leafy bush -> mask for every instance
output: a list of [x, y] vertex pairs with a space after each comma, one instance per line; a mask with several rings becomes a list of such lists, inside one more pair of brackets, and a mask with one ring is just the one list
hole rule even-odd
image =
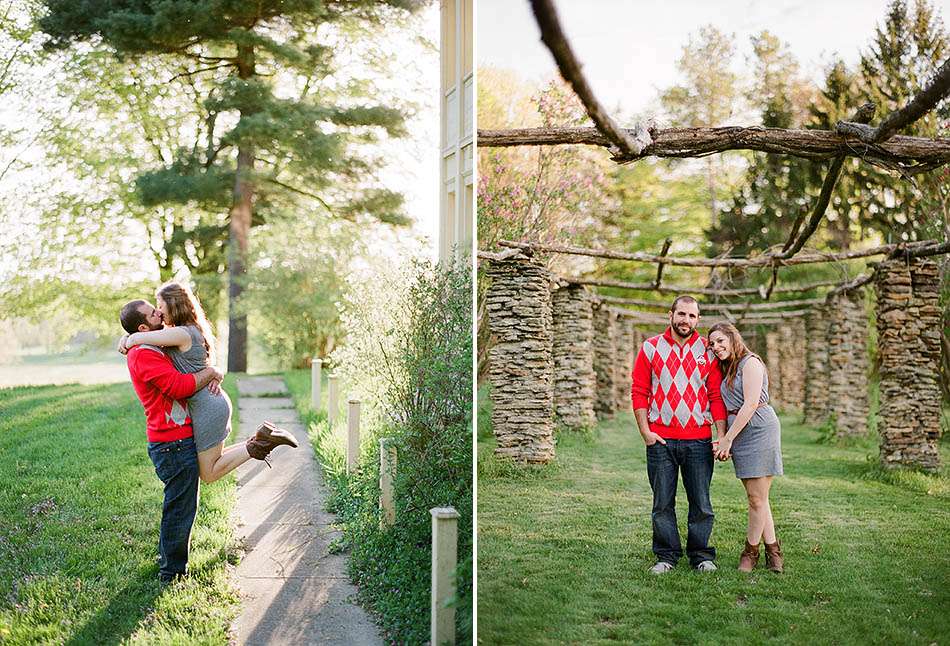
[[[361, 296], [358, 302], [346, 303], [342, 316], [348, 333], [347, 344], [332, 355], [348, 393], [358, 393], [364, 403], [373, 403], [360, 425], [365, 437], [358, 471], [347, 476], [343, 467], [342, 428], [333, 429], [321, 421], [311, 427], [314, 446], [322, 462], [331, 493], [330, 506], [344, 524], [344, 546], [351, 550], [350, 569], [364, 599], [376, 610], [391, 642], [420, 644], [429, 638], [431, 523], [430, 508], [452, 506], [460, 513], [459, 526], [456, 614], [457, 636], [461, 643], [471, 643], [472, 605], [473, 489], [472, 482], [472, 288], [470, 262], [464, 258], [451, 266], [434, 266], [420, 261], [368, 278], [365, 284], [348, 291]], [[398, 454], [395, 480], [396, 524], [387, 530], [379, 529], [379, 439], [392, 438]]]

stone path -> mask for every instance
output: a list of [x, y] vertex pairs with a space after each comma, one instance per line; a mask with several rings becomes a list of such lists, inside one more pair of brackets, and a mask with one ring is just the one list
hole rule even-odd
[[300, 644], [383, 644], [378, 629], [370, 617], [354, 600], [356, 589], [346, 576], [346, 555], [328, 553], [328, 545], [341, 534], [333, 525], [335, 517], [324, 510], [326, 493], [305, 429], [298, 416], [282, 379], [278, 377], [243, 377], [238, 379], [240, 425], [235, 442], [242, 441], [253, 434], [261, 421], [268, 420], [292, 432], [300, 444], [299, 448], [279, 447], [271, 454], [272, 470], [261, 461], [251, 460], [237, 470], [238, 490], [235, 511], [238, 537], [245, 542], [246, 553], [235, 572], [236, 583], [241, 594], [242, 612], [232, 625], [232, 632], [238, 644], [294, 646]]

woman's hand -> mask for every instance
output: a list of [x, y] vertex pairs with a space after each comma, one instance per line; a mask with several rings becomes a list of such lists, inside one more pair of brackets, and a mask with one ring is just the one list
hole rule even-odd
[[718, 444], [718, 448], [715, 454], [717, 460], [724, 461], [728, 460], [731, 456], [732, 439], [730, 439], [727, 435], [719, 439]]
[[127, 354], [128, 350], [126, 344], [129, 334], [125, 334], [118, 340], [117, 351], [123, 355]]

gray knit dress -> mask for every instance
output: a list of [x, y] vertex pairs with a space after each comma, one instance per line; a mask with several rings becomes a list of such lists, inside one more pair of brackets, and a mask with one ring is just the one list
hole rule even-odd
[[[737, 435], [732, 446], [732, 457], [737, 479], [779, 475], [783, 475], [780, 435], [781, 429], [779, 420], [773, 408], [768, 404], [757, 409], [748, 423]], [[743, 366], [754, 355], [748, 354], [740, 360], [736, 376], [730, 385], [724, 377], [721, 388], [721, 396], [728, 412], [727, 431], [731, 426], [744, 401], [742, 373]], [[763, 383], [759, 403], [769, 402], [768, 385], [768, 376], [766, 372], [763, 376]]]
[[[222, 389], [218, 395], [210, 393], [206, 386], [188, 398], [188, 408], [192, 421], [196, 451], [201, 452], [223, 442], [230, 432], [232, 405], [227, 394]], [[183, 373], [195, 373], [209, 366], [202, 333], [198, 326], [184, 326], [192, 338], [192, 345], [187, 351], [183, 352], [174, 347], [166, 348], [167, 354], [176, 368]]]

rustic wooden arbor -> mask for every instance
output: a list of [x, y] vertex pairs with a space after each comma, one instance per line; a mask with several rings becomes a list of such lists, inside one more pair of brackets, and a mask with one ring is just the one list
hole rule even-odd
[[[596, 100], [563, 33], [551, 0], [531, 0], [542, 38], [596, 127], [478, 131], [478, 147], [583, 144], [605, 146], [619, 164], [648, 157], [696, 157], [728, 150], [748, 149], [831, 162], [813, 212], [800, 215], [781, 250], [772, 249], [752, 258], [668, 258], [669, 243], [659, 255], [503, 241], [501, 253], [479, 252], [492, 282], [486, 297], [488, 323], [497, 342], [489, 353], [494, 429], [498, 442], [497, 453], [524, 462], [547, 462], [555, 456], [553, 433], [556, 422], [570, 428], [585, 427], [628, 406], [630, 366], [646, 325], [655, 332], [667, 322], [664, 315], [642, 311], [657, 306], [653, 301], [596, 296], [586, 286], [604, 286], [664, 293], [689, 293], [703, 297], [756, 296], [767, 302], [773, 293], [803, 292], [833, 286], [822, 298], [731, 306], [702, 304], [704, 313], [717, 312], [738, 325], [759, 324], [771, 326], [764, 339], [774, 401], [784, 408], [801, 411], [810, 424], [833, 422], [839, 435], [864, 434], [868, 418], [865, 286], [874, 281], [877, 298], [877, 327], [881, 360], [881, 462], [886, 466], [906, 465], [937, 470], [940, 398], [938, 375], [942, 313], [938, 304], [939, 270], [932, 257], [950, 252], [947, 240], [888, 245], [834, 254], [801, 251], [820, 224], [847, 155], [908, 175], [950, 164], [950, 140], [898, 136], [894, 133], [919, 119], [950, 93], [950, 59], [944, 62], [929, 85], [909, 103], [872, 127], [874, 105], [861, 106], [851, 122], [839, 122], [834, 132], [743, 127], [658, 129], [641, 124], [631, 129], [620, 128]], [[552, 276], [537, 259], [537, 253], [572, 254], [657, 264], [657, 276], [653, 284]], [[663, 266], [771, 268], [771, 281], [754, 288], [718, 289], [662, 284]], [[782, 266], [833, 262], [884, 255], [872, 273], [841, 283], [776, 286]], [[621, 309], [611, 305], [633, 305], [639, 310]]]

